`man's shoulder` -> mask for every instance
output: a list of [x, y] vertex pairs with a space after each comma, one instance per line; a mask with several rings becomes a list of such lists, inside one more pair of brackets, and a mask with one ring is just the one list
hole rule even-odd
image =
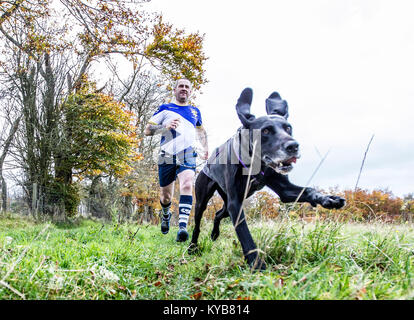
[[178, 108], [178, 106], [175, 106], [175, 105], [171, 103], [166, 103], [168, 104], [163, 104], [158, 107], [155, 113], [155, 114], [159, 113], [163, 111], [173, 110]]
[[189, 104], [187, 105], [178, 105], [172, 102], [170, 103], [162, 105], [168, 108], [179, 109], [191, 108], [189, 109], [193, 108], [198, 109], [198, 108], [194, 106]]
[[191, 105], [189, 107], [195, 110], [200, 114], [201, 114], [199, 107]]
[[187, 112], [191, 111], [192, 112], [196, 111], [196, 112], [200, 113], [200, 109], [198, 107], [191, 105], [178, 105], [173, 103], [170, 103], [160, 106], [160, 109], [162, 106], [164, 110], [175, 110], [178, 112]]
[[170, 108], [171, 108], [172, 103], [171, 105], [171, 103], [165, 103], [167, 104], [163, 104], [158, 107], [159, 110], [164, 110]]

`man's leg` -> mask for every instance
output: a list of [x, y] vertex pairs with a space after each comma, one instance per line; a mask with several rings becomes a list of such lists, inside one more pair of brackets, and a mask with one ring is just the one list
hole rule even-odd
[[174, 184], [176, 177], [176, 164], [169, 164], [163, 163], [158, 166], [159, 179], [160, 187], [160, 201], [162, 208], [161, 233], [166, 234], [169, 232], [171, 214], [170, 212], [171, 202], [174, 190]]
[[169, 231], [171, 214], [170, 210], [171, 204], [171, 200], [173, 195], [175, 182], [172, 182], [172, 183], [164, 187], [160, 187], [160, 201], [162, 208], [162, 215], [161, 228], [161, 232], [166, 235]]
[[177, 238], [176, 241], [181, 242], [188, 240], [188, 235], [187, 226], [192, 206], [193, 198], [192, 199], [193, 182], [195, 174], [195, 171], [191, 169], [187, 169], [182, 171], [178, 173], [178, 177], [180, 185], [180, 190], [179, 213], [179, 230], [177, 234]]

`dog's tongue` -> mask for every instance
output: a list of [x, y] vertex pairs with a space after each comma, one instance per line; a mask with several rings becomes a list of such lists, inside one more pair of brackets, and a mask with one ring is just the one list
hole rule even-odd
[[294, 163], [296, 163], [297, 158], [295, 157], [293, 157], [291, 158], [284, 162], [288, 164], [289, 164], [293, 162]]

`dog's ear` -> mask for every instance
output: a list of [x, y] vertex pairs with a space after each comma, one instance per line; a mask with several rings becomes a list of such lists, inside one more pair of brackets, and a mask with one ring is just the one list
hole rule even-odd
[[268, 115], [279, 115], [287, 119], [289, 115], [287, 102], [281, 98], [281, 97], [277, 92], [273, 92], [266, 100], [266, 111]]
[[249, 127], [251, 123], [255, 118], [255, 116], [250, 113], [250, 109], [252, 101], [253, 93], [252, 89], [250, 88], [245, 88], [242, 92], [238, 100], [236, 105], [236, 109], [238, 116], [241, 121], [241, 122], [245, 128], [249, 128]]

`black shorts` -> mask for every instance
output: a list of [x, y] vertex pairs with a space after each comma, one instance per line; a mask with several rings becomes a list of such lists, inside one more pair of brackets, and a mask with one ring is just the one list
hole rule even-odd
[[160, 154], [158, 165], [159, 182], [161, 187], [167, 186], [176, 180], [178, 174], [185, 170], [193, 170], [195, 173], [196, 165], [196, 158], [197, 154], [194, 152], [186, 152], [185, 154], [170, 156], [168, 156], [163, 153]]

